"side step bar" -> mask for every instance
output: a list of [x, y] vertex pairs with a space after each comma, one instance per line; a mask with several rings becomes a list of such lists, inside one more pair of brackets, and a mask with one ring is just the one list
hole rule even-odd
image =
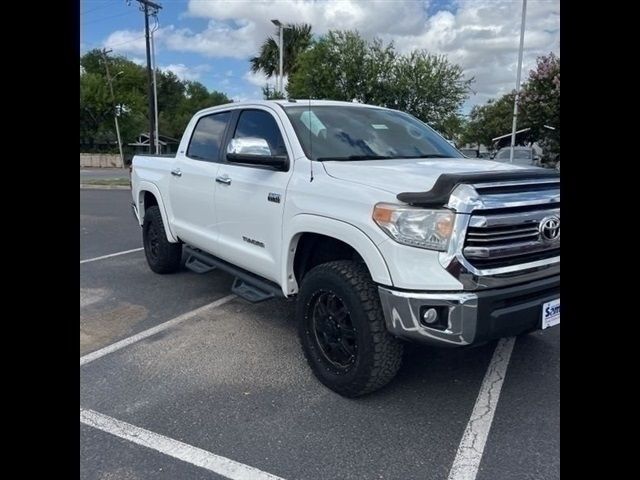
[[188, 258], [186, 262], [185, 267], [197, 273], [207, 273], [217, 268], [236, 276], [232, 286], [231, 292], [252, 303], [256, 303], [279, 297], [284, 297], [281, 288], [275, 283], [258, 276], [216, 257], [198, 249], [185, 245], [184, 252], [188, 254]]

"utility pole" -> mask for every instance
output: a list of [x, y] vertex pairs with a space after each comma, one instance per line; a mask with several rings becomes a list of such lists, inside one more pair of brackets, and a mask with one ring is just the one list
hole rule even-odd
[[149, 15], [156, 15], [158, 11], [162, 8], [160, 5], [149, 0], [136, 0], [140, 5], [140, 10], [144, 12], [145, 18], [145, 29], [146, 51], [148, 83], [149, 124], [150, 122], [149, 133], [149, 152], [154, 153], [155, 137], [155, 105], [153, 91], [153, 72], [151, 62], [150, 43], [149, 20]]
[[523, 0], [521, 27], [520, 41], [518, 61], [517, 72], [516, 88], [514, 102], [512, 129], [511, 139], [510, 158], [510, 163], [513, 163], [515, 141], [517, 121], [518, 105], [520, 86], [523, 51], [526, 14], [526, 6], [527, 0]]
[[118, 144], [120, 156], [123, 169], [124, 167], [124, 159], [121, 139], [118, 120], [118, 113], [116, 107], [114, 92], [108, 64], [108, 59], [107, 54], [113, 50], [102, 49], [102, 54], [104, 61], [107, 79], [110, 90], [112, 104], [114, 111], [114, 118]]

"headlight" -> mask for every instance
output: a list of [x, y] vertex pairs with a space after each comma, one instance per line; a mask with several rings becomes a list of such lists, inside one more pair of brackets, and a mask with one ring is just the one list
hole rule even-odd
[[402, 244], [433, 250], [443, 251], [447, 249], [453, 228], [454, 214], [448, 210], [424, 209], [383, 203], [379, 203], [374, 207], [373, 220], [392, 238]]

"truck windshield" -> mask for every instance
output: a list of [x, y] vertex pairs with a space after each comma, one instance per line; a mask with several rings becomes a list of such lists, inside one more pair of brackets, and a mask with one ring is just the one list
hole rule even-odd
[[378, 160], [402, 158], [465, 158], [441, 136], [425, 124], [410, 115], [401, 112], [362, 106], [315, 106], [287, 106], [285, 110], [307, 157], [319, 161], [341, 161]]

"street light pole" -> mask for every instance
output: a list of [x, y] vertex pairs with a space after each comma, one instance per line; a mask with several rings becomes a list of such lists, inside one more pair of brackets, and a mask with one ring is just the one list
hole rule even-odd
[[519, 93], [520, 89], [521, 71], [523, 54], [524, 36], [525, 31], [526, 9], [527, 0], [523, 0], [521, 26], [520, 41], [518, 61], [516, 86], [514, 102], [512, 129], [511, 139], [510, 158], [510, 163], [513, 163], [515, 141], [517, 121], [518, 105]]
[[283, 24], [277, 19], [272, 19], [271, 21], [274, 25], [278, 27], [279, 31], [278, 33], [279, 37], [279, 81], [276, 82], [276, 88], [278, 88], [279, 92], [282, 92], [283, 86]]
[[281, 25], [279, 29], [279, 68], [280, 86], [280, 90], [278, 91], [282, 92], [283, 90], [283, 35], [284, 29], [282, 25]]

